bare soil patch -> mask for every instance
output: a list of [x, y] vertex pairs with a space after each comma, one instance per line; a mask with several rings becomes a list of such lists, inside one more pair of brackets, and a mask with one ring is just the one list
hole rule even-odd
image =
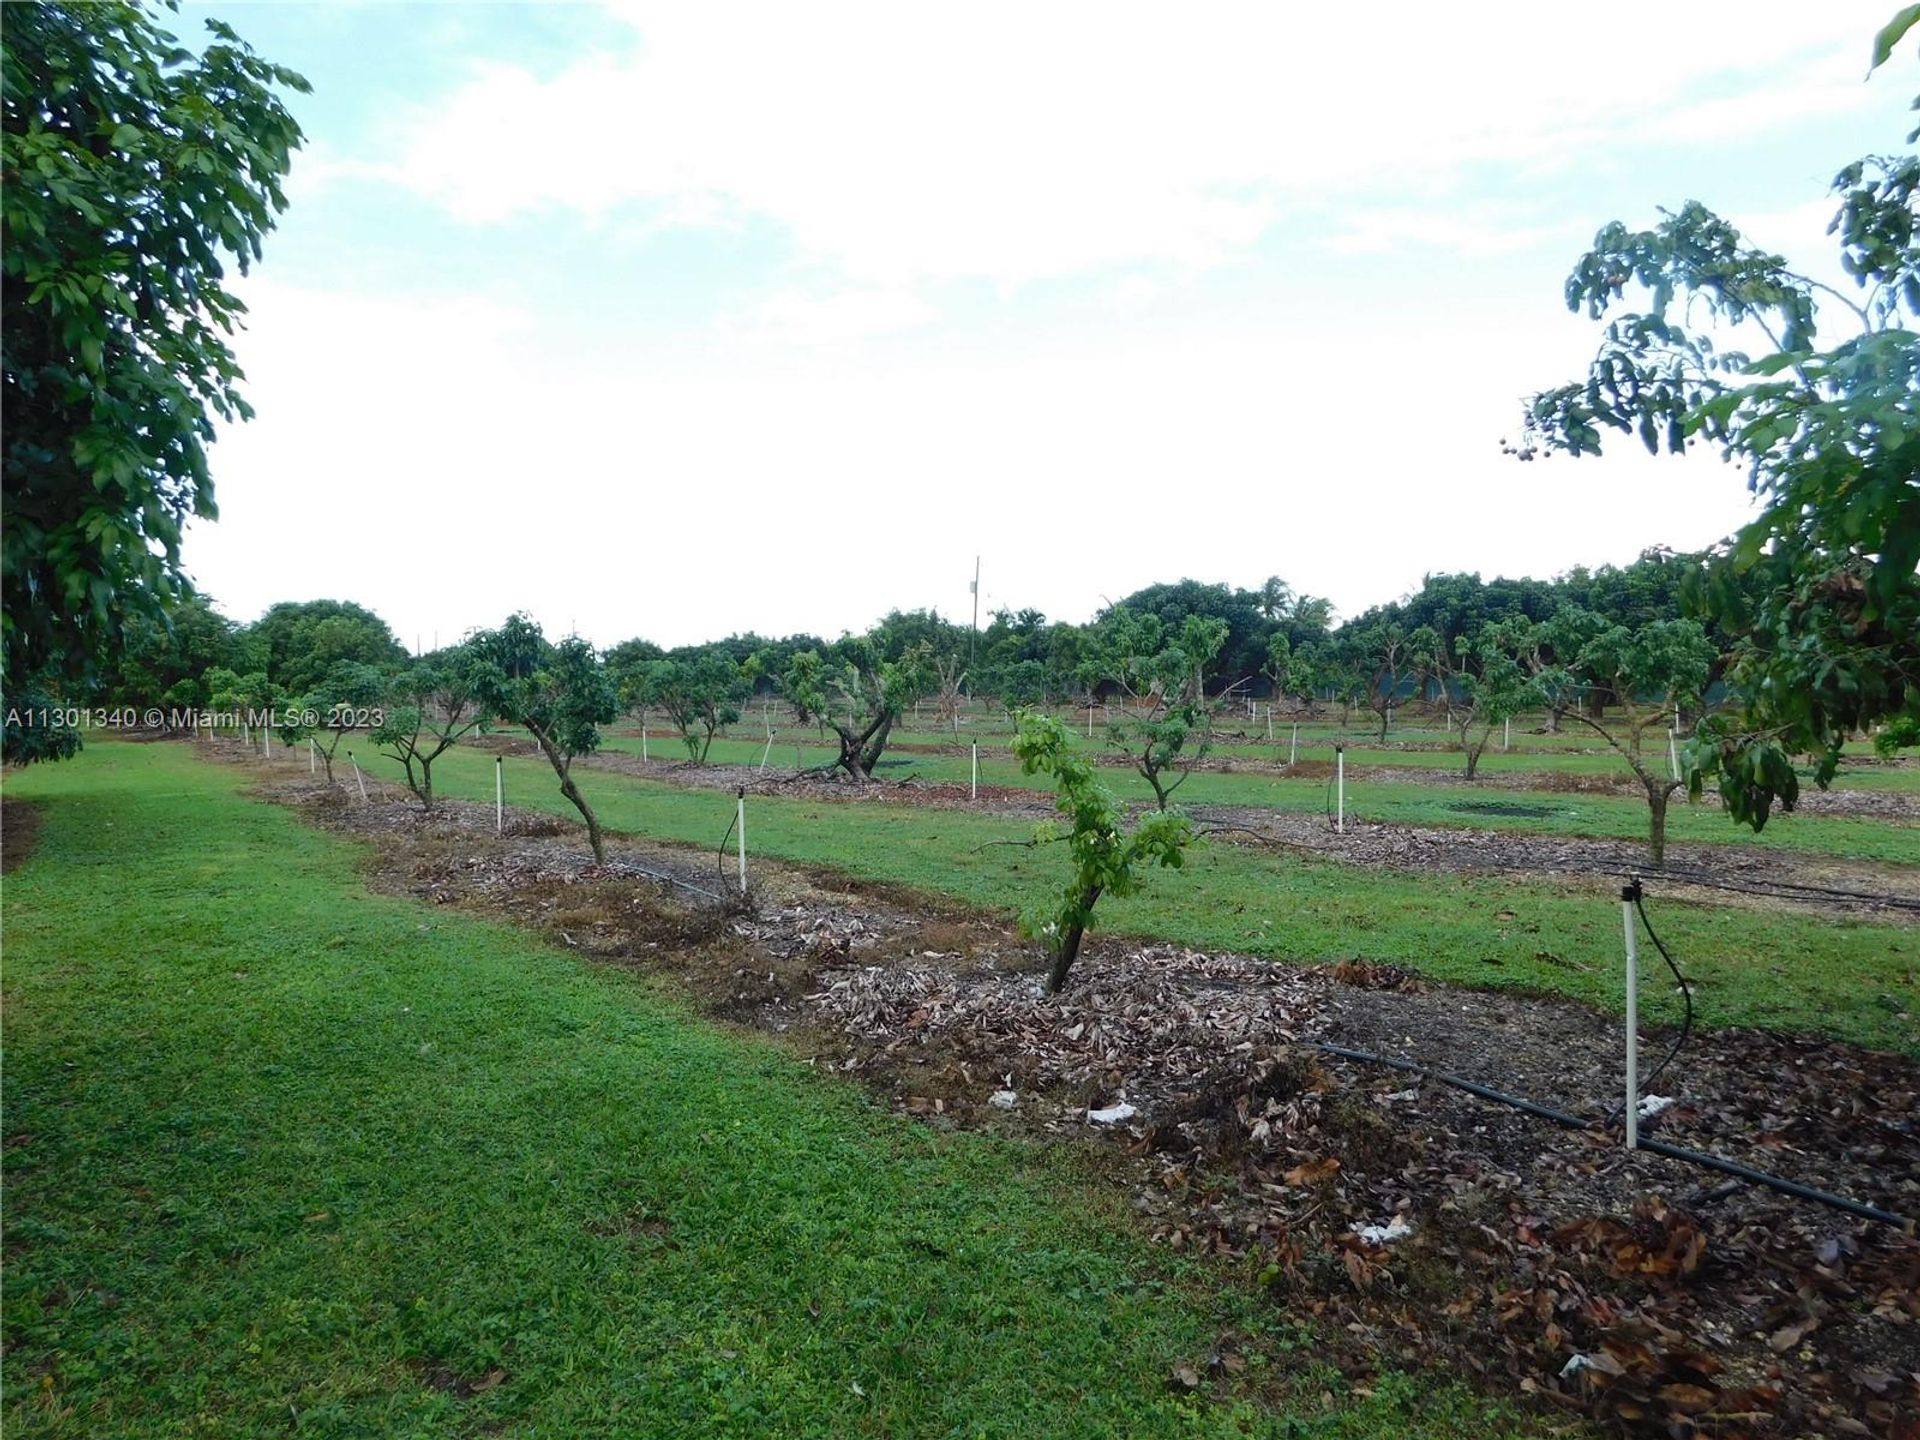
[[[352, 803], [303, 782], [276, 788], [318, 822], [372, 840], [375, 885], [525, 924], [570, 947], [664, 980], [721, 1019], [775, 1034], [814, 1064], [863, 1080], [884, 1102], [927, 1121], [1091, 1145], [1159, 1245], [1225, 1256], [1294, 1313], [1318, 1316], [1329, 1354], [1358, 1382], [1389, 1365], [1477, 1376], [1489, 1389], [1645, 1436], [1913, 1435], [1920, 1418], [1920, 1245], [1912, 1235], [1624, 1147], [1608, 1116], [1618, 1090], [1618, 1023], [1574, 1005], [1426, 986], [1394, 968], [1349, 964], [1324, 972], [1294, 972], [1254, 958], [1099, 938], [1063, 996], [1040, 993], [1040, 955], [999, 923], [786, 867], [764, 865], [751, 906], [702, 900], [715, 878], [706, 854], [615, 840], [607, 866], [594, 866], [572, 827], [524, 816], [501, 838], [486, 807]], [[1754, 1032], [1720, 1032], [1693, 1040], [1656, 1087], [1674, 1102], [1648, 1125], [1666, 1137], [1909, 1216], [1920, 1213], [1920, 1070], [1901, 1058]], [[1563, 1129], [1415, 1076], [1331, 1056], [1319, 1041], [1413, 1059], [1589, 1117], [1589, 1128]]]

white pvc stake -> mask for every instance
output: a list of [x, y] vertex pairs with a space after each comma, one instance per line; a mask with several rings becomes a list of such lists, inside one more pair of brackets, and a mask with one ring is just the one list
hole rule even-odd
[[1094, 706], [1090, 703], [1088, 710], [1087, 733], [1089, 739], [1093, 738], [1094, 724]]
[[1681, 778], [1681, 774], [1677, 754], [1677, 731], [1669, 731], [1669, 743], [1671, 774], [1671, 778], [1676, 781]]
[[1511, 720], [1509, 717], [1505, 722], [1503, 742], [1503, 751], [1510, 749], [1511, 737]]
[[1274, 733], [1273, 708], [1270, 703], [1267, 710], [1267, 737], [1270, 743], [1274, 740]]
[[496, 834], [504, 835], [504, 781], [503, 758], [496, 755]]
[[747, 857], [745, 830], [744, 786], [738, 792], [737, 826], [738, 832], [738, 869], [741, 894], [745, 894], [748, 888]]
[[263, 758], [271, 758], [271, 729], [268, 725], [262, 729], [262, 752]]
[[759, 767], [759, 773], [765, 774], [774, 737], [770, 729], [769, 729], [763, 753], [763, 757]]
[[1289, 768], [1297, 762], [1298, 737], [1298, 721], [1292, 723], [1291, 732], [1289, 762]]
[[978, 795], [978, 745], [976, 741], [971, 745], [972, 762], [970, 799], [977, 801]]
[[646, 722], [643, 714], [642, 721], [641, 735], [642, 747], [642, 757], [644, 763], [648, 758], [648, 742]]
[[251, 731], [248, 722], [242, 721], [243, 742], [250, 750], [251, 746]]
[[1635, 881], [1622, 889], [1622, 901], [1626, 958], [1625, 1001], [1625, 1129], [1626, 1149], [1638, 1149], [1639, 1096], [1638, 1092], [1637, 933], [1634, 914], [1634, 899], [1639, 889]]
[[1336, 833], [1344, 833], [1344, 746], [1336, 745], [1337, 794]]
[[363, 803], [367, 803], [368, 798], [363, 776], [357, 764], [357, 761], [349, 751], [349, 759], [352, 764], [359, 793]]
[[310, 774], [317, 773], [317, 748], [313, 739], [309, 736], [310, 766]]

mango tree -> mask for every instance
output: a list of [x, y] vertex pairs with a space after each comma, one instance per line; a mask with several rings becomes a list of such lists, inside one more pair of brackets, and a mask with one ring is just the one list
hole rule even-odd
[[1126, 830], [1119, 805], [1096, 777], [1093, 763], [1077, 749], [1068, 727], [1053, 717], [1025, 710], [1019, 714], [1012, 748], [1026, 775], [1049, 774], [1056, 780], [1056, 808], [1065, 819], [1064, 835], [1057, 826], [1044, 827], [1034, 840], [1039, 844], [1065, 839], [1073, 870], [1053, 910], [1025, 918], [1026, 929], [1047, 939], [1052, 958], [1045, 989], [1051, 994], [1063, 988], [1092, 920], [1095, 905], [1104, 894], [1124, 896], [1137, 892], [1149, 863], [1179, 869], [1193, 834], [1189, 820], [1177, 811], [1158, 810], [1143, 817], [1131, 833]]
[[740, 720], [743, 704], [751, 691], [751, 682], [725, 650], [713, 647], [651, 662], [637, 684], [630, 687], [628, 697], [660, 709], [675, 727], [692, 761], [704, 764], [717, 731]]
[[408, 787], [427, 811], [433, 810], [434, 798], [431, 771], [433, 763], [465, 735], [484, 726], [489, 717], [480, 695], [482, 680], [476, 655], [465, 646], [424, 659], [393, 677], [385, 689], [383, 722], [373, 730], [371, 739], [381, 753], [402, 763]]
[[596, 862], [605, 863], [604, 840], [598, 819], [570, 773], [573, 760], [599, 748], [599, 726], [614, 720], [618, 706], [613, 684], [592, 646], [576, 635], [553, 645], [530, 619], [517, 613], [493, 631], [480, 633], [468, 643], [475, 660], [473, 683], [478, 706], [498, 719], [526, 728], [559, 778], [561, 792], [582, 816]]
[[321, 683], [300, 699], [299, 708], [313, 717], [313, 724], [303, 724], [293, 739], [307, 738], [323, 766], [329, 786], [335, 783], [333, 761], [345, 737], [363, 724], [362, 713], [379, 707], [386, 682], [380, 671], [370, 665], [353, 662], [339, 662], [329, 669]]
[[1441, 641], [1435, 652], [1442, 682], [1451, 693], [1450, 712], [1459, 729], [1459, 740], [1465, 759], [1465, 778], [1470, 781], [1477, 779], [1477, 767], [1495, 729], [1503, 727], [1539, 696], [1537, 688], [1515, 655], [1510, 635], [1514, 628], [1531, 626], [1522, 619], [1517, 626], [1499, 622], [1484, 626], [1472, 640], [1463, 639], [1454, 647]]
[[1611, 624], [1597, 629], [1561, 671], [1548, 674], [1546, 683], [1601, 690], [1612, 699], [1614, 708], [1595, 714], [1586, 706], [1570, 710], [1572, 717], [1600, 735], [1625, 761], [1645, 792], [1650, 813], [1649, 858], [1655, 866], [1664, 864], [1667, 812], [1672, 795], [1688, 783], [1683, 777], [1663, 772], [1660, 756], [1648, 757], [1646, 741], [1650, 731], [1663, 735], [1677, 708], [1699, 707], [1716, 653], [1700, 624], [1691, 620], [1656, 621], [1637, 629]]
[[883, 659], [874, 636], [847, 637], [830, 648], [826, 657], [811, 648], [794, 654], [781, 685], [803, 724], [818, 723], [831, 730], [838, 740], [839, 756], [827, 770], [843, 769], [851, 780], [868, 782], [886, 747], [892, 729], [905, 709], [926, 693], [933, 679], [927, 645], [913, 644], [895, 659]]
[[[1707, 207], [1692, 200], [1645, 229], [1607, 224], [1565, 283], [1567, 307], [1608, 323], [1586, 378], [1536, 394], [1529, 406], [1520, 458], [1556, 451], [1578, 456], [1599, 451], [1608, 432], [1637, 440], [1656, 455], [1707, 446], [1746, 468], [1760, 514], [1724, 545], [1694, 599], [1709, 617], [1739, 636], [1730, 669], [1745, 711], [1716, 725], [1690, 753], [1691, 763], [1712, 776], [1732, 817], [1759, 829], [1776, 804], [1791, 809], [1799, 791], [1792, 755], [1813, 753], [1816, 783], [1830, 783], [1847, 737], [1880, 721], [1920, 716], [1920, 379], [1920, 243], [1916, 243], [1920, 156], [1906, 152], [1864, 157], [1841, 167], [1828, 188], [1839, 267], [1853, 283], [1842, 287], [1796, 270]], [[1920, 7], [1907, 6], [1875, 37], [1875, 70], [1912, 38]], [[1725, 346], [1745, 335], [1765, 337], [1761, 353]]]
[[1110, 631], [1102, 674], [1123, 689], [1129, 702], [1107, 728], [1107, 743], [1126, 758], [1153, 790], [1159, 810], [1166, 811], [1170, 797], [1210, 749], [1213, 726], [1202, 677], [1228, 638], [1227, 622], [1207, 616], [1187, 615], [1176, 635], [1168, 637], [1156, 616], [1135, 617], [1116, 609], [1102, 626]]

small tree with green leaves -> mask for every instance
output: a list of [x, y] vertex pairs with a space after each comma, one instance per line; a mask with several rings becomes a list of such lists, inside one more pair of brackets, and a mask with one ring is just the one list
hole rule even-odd
[[402, 763], [409, 789], [429, 812], [435, 803], [431, 770], [435, 761], [467, 734], [484, 726], [489, 717], [480, 695], [482, 680], [475, 655], [463, 646], [419, 662], [391, 679], [386, 689], [384, 722], [373, 731], [371, 739], [381, 753]]
[[678, 731], [691, 761], [704, 764], [714, 737], [722, 728], [740, 721], [743, 703], [752, 689], [750, 680], [724, 650], [712, 647], [692, 655], [658, 660], [647, 667], [638, 693], [663, 712]]
[[613, 721], [619, 709], [614, 687], [603, 665], [588, 642], [575, 636], [553, 645], [530, 619], [517, 613], [496, 630], [479, 634], [468, 643], [475, 660], [474, 680], [479, 706], [492, 716], [527, 729], [559, 778], [561, 792], [582, 816], [596, 862], [605, 862], [604, 840], [597, 817], [571, 775], [572, 761], [599, 748], [599, 726]]
[[1379, 740], [1386, 741], [1393, 707], [1403, 688], [1420, 674], [1421, 646], [1401, 624], [1390, 620], [1379, 620], [1357, 629], [1352, 641], [1353, 656], [1362, 680], [1360, 692], [1367, 706], [1379, 716]]
[[909, 647], [897, 660], [883, 659], [871, 636], [844, 638], [823, 658], [818, 651], [806, 650], [794, 654], [781, 684], [803, 724], [819, 723], [832, 731], [839, 742], [839, 756], [829, 769], [843, 769], [853, 781], [867, 782], [884, 751], [892, 729], [905, 709], [928, 691], [933, 675], [925, 645]]
[[1465, 759], [1465, 778], [1470, 781], [1477, 779], [1477, 767], [1494, 731], [1537, 700], [1538, 690], [1513, 652], [1507, 631], [1498, 623], [1485, 626], [1471, 642], [1463, 640], [1455, 647], [1441, 640], [1435, 652], [1440, 682], [1449, 689], [1451, 713], [1459, 728], [1460, 743]]
[[1327, 678], [1328, 667], [1325, 647], [1313, 642], [1307, 642], [1291, 649], [1281, 685], [1283, 693], [1290, 694], [1304, 702], [1309, 715], [1314, 713], [1316, 700], [1320, 692], [1329, 682]]
[[1274, 701], [1282, 700], [1286, 692], [1292, 660], [1292, 646], [1285, 632], [1277, 632], [1269, 637], [1265, 651], [1262, 672], [1270, 682]]
[[1166, 811], [1170, 798], [1211, 748], [1212, 718], [1203, 683], [1204, 668], [1218, 655], [1229, 633], [1226, 621], [1192, 614], [1184, 619], [1178, 635], [1167, 637], [1156, 616], [1139, 617], [1139, 625], [1121, 622], [1104, 670], [1126, 692], [1129, 703], [1108, 726], [1107, 743], [1126, 758], [1153, 790], [1159, 810]]
[[1646, 742], [1649, 733], [1662, 734], [1678, 708], [1695, 709], [1701, 704], [1716, 651], [1700, 625], [1692, 620], [1657, 621], [1637, 629], [1612, 624], [1601, 626], [1559, 672], [1548, 672], [1543, 683], [1598, 689], [1612, 700], [1613, 708], [1595, 713], [1587, 706], [1571, 710], [1574, 718], [1601, 736], [1624, 760], [1645, 791], [1650, 813], [1649, 858], [1655, 866], [1664, 864], [1667, 813], [1671, 797], [1688, 782], [1662, 771], [1659, 756], [1648, 757]]
[[339, 662], [330, 668], [321, 684], [300, 700], [300, 708], [313, 714], [316, 723], [309, 727], [303, 726], [295, 738], [308, 738], [321, 761], [329, 786], [335, 783], [333, 761], [345, 737], [356, 729], [356, 712], [376, 706], [381, 699], [385, 682], [380, 672], [372, 666], [355, 662]]
[[1127, 832], [1119, 805], [1097, 778], [1091, 760], [1077, 749], [1067, 726], [1051, 716], [1022, 710], [1012, 748], [1026, 775], [1051, 774], [1056, 785], [1056, 808], [1065, 819], [1064, 836], [1057, 825], [1043, 827], [1035, 843], [1051, 843], [1065, 838], [1073, 869], [1054, 911], [1026, 919], [1027, 930], [1045, 938], [1052, 952], [1046, 991], [1055, 994], [1064, 986], [1092, 919], [1096, 904], [1103, 895], [1127, 896], [1140, 889], [1148, 864], [1180, 869], [1194, 833], [1188, 818], [1176, 811], [1157, 810], [1143, 817], [1131, 833]]

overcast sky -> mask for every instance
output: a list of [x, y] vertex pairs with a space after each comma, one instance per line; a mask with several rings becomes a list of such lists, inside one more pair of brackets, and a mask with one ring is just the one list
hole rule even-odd
[[1597, 332], [1562, 304], [1564, 274], [1600, 225], [1699, 197], [1796, 260], [1821, 263], [1827, 180], [1851, 157], [1900, 146], [1914, 87], [1910, 60], [1865, 81], [1868, 43], [1893, 1], [1327, 6], [328, 4], [187, 5], [174, 28], [192, 38], [210, 13], [315, 85], [293, 105], [308, 137], [265, 262], [240, 287], [253, 315], [237, 346], [259, 418], [224, 434], [212, 456], [221, 519], [191, 527], [187, 566], [227, 613], [246, 620], [279, 599], [352, 598], [380, 611], [406, 643], [442, 641], [525, 608], [552, 631], [680, 644], [738, 631], [840, 633], [895, 607], [930, 606], [964, 622], [975, 555], [983, 556], [983, 601], [1077, 620], [1142, 584], [1185, 576], [1252, 587], [1274, 572], [1349, 616], [1444, 570], [1538, 576], [1716, 540], [1747, 514], [1743, 475], [1707, 457], [1518, 464], [1500, 453], [1529, 391], [1579, 375]]

